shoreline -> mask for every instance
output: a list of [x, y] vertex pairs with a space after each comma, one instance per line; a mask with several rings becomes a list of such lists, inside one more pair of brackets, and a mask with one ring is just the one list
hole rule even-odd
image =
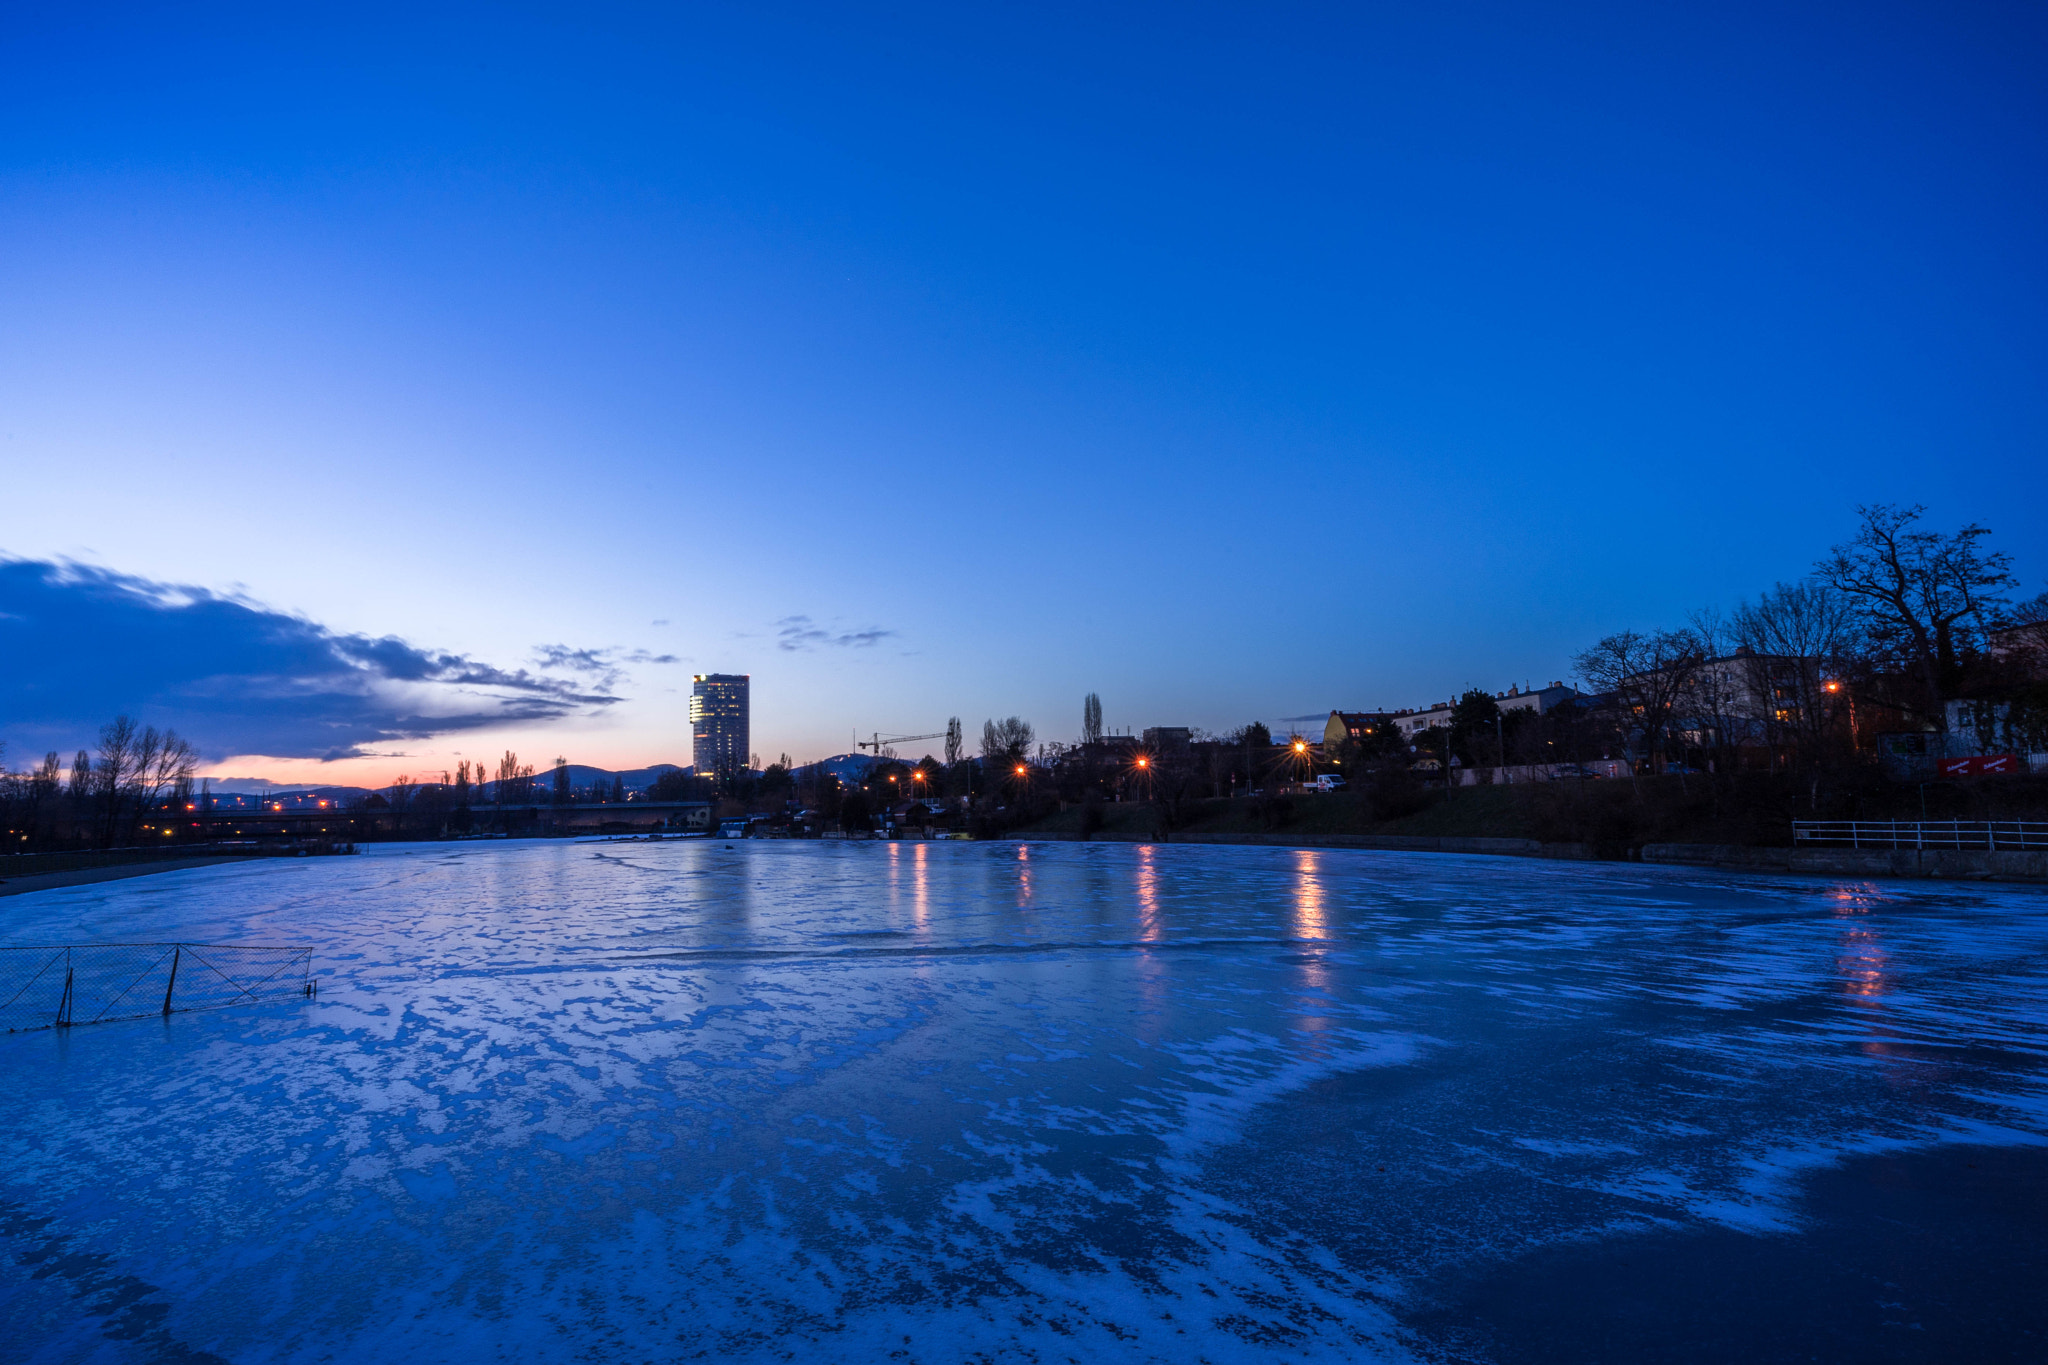
[[1912, 880], [1952, 880], [2048, 884], [2048, 852], [1929, 851], [1838, 848], [1779, 848], [1736, 845], [1645, 844], [1634, 859], [1601, 859], [1583, 843], [1543, 843], [1533, 839], [1472, 836], [1319, 835], [1290, 836], [1283, 833], [1182, 833], [1160, 838], [1144, 835], [1098, 832], [1086, 838], [1066, 831], [998, 835], [998, 842], [1064, 842], [1167, 843], [1374, 850], [1702, 867], [1770, 873], [1894, 878]]
[[160, 860], [26, 875], [0, 880], [0, 898], [40, 891], [152, 875], [186, 869], [252, 861], [246, 853], [213, 856], [168, 858]]

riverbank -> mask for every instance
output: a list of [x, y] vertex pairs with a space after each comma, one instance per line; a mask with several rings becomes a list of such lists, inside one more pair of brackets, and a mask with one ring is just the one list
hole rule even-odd
[[37, 891], [117, 880], [276, 855], [266, 850], [185, 852], [150, 849], [103, 850], [9, 855], [0, 859], [0, 898]]
[[[1648, 844], [1629, 857], [1602, 857], [1585, 843], [1482, 836], [1418, 836], [1285, 833], [1177, 832], [1167, 836], [1100, 830], [1087, 838], [1103, 842], [1238, 845], [1464, 854], [1584, 861], [1620, 861], [1836, 876], [2048, 883], [2048, 853], [1887, 850], [1839, 848], [1777, 848], [1703, 844]], [[1016, 842], [1078, 842], [1084, 837], [1071, 831], [1018, 831], [1001, 837]]]

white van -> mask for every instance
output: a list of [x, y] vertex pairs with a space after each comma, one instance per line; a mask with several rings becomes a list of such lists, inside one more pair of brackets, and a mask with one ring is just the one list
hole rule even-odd
[[1323, 774], [1315, 777], [1305, 784], [1305, 790], [1328, 793], [1344, 789], [1346, 785], [1345, 778], [1334, 774]]

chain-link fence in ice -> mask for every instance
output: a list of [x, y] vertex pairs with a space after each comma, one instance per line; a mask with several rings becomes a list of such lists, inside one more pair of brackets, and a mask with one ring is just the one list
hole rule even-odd
[[9, 1032], [81, 1024], [312, 995], [315, 989], [310, 967], [312, 948], [170, 943], [0, 948], [0, 1029]]

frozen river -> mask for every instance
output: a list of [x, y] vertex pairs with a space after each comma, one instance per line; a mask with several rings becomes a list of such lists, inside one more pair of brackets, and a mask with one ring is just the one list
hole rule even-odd
[[316, 945], [317, 1000], [0, 1037], [0, 1356], [19, 1361], [1287, 1361], [1872, 1358], [2041, 1358], [2048, 892], [2036, 887], [1844, 883], [1628, 866], [1337, 851], [1106, 844], [548, 843], [383, 847], [359, 856], [217, 867], [0, 899], [0, 944], [171, 940]]

